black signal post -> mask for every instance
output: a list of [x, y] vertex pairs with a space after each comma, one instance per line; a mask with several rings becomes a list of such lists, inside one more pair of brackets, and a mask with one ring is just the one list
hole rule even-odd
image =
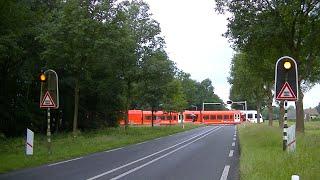
[[287, 143], [288, 139], [287, 132], [288, 125], [287, 124], [287, 105], [288, 101], [296, 101], [298, 98], [298, 78], [297, 65], [296, 61], [292, 58], [288, 56], [284, 56], [279, 59], [276, 63], [275, 74], [275, 99], [279, 101], [284, 101], [285, 114], [284, 115], [283, 139], [283, 150], [285, 151], [287, 148]]

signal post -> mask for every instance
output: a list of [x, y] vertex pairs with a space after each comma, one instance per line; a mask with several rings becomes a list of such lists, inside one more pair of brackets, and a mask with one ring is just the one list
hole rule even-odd
[[51, 152], [51, 138], [50, 117], [51, 117], [50, 110], [51, 108], [56, 109], [60, 108], [59, 107], [59, 101], [58, 82], [58, 78], [57, 73], [53, 70], [50, 69], [45, 71], [43, 69], [39, 77], [40, 83], [41, 81], [40, 101], [40, 108], [45, 109], [47, 109], [47, 133], [48, 151], [49, 155]]
[[[287, 149], [288, 145], [291, 146], [295, 147], [295, 137], [291, 140], [289, 140], [293, 142], [288, 142], [288, 133], [287, 116], [288, 101], [297, 101], [298, 99], [298, 78], [297, 65], [296, 61], [292, 58], [288, 56], [284, 56], [284, 57], [279, 58], [276, 63], [275, 72], [275, 99], [279, 101], [284, 101], [285, 114], [284, 115], [283, 139], [283, 148], [284, 152]], [[289, 139], [292, 139], [291, 136]], [[291, 132], [294, 133], [296, 132]]]

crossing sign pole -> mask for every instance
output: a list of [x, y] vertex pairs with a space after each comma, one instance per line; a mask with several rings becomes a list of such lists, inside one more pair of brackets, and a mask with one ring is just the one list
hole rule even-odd
[[50, 108], [58, 109], [59, 105], [59, 101], [58, 82], [58, 78], [57, 73], [53, 70], [49, 69], [44, 72], [40, 75], [41, 86], [40, 99], [40, 108], [48, 109], [47, 110], [47, 135], [48, 149], [48, 153], [51, 154], [51, 136], [50, 119], [51, 115], [50, 110]]
[[297, 101], [298, 99], [298, 76], [297, 65], [296, 61], [292, 58], [288, 56], [284, 56], [284, 57], [279, 58], [276, 63], [275, 72], [275, 99], [280, 101], [284, 101], [285, 114], [284, 115], [283, 139], [283, 148], [284, 152], [287, 149], [288, 145], [288, 140], [287, 131], [288, 127], [287, 122], [287, 106], [288, 101]]

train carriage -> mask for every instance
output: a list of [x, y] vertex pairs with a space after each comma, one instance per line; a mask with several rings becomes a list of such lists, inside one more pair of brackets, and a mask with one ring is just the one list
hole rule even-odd
[[232, 110], [233, 111], [202, 111], [202, 117], [201, 121], [205, 124], [209, 125], [210, 124], [237, 124], [241, 123], [241, 112]]
[[[152, 113], [151, 111], [133, 110], [129, 110], [128, 113], [128, 123], [131, 125], [151, 125], [152, 123]], [[178, 114], [177, 112], [173, 112], [156, 111], [153, 115], [153, 121], [154, 125], [173, 125], [178, 124]], [[121, 119], [119, 123], [121, 124], [119, 125], [124, 125], [125, 123], [124, 119]]]

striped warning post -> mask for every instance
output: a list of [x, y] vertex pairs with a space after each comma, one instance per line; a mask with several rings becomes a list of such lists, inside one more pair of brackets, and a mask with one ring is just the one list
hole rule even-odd
[[285, 100], [284, 105], [285, 112], [284, 115], [284, 119], [283, 134], [283, 150], [284, 152], [287, 148], [287, 139], [288, 141], [287, 132], [287, 127], [288, 129], [287, 120], [287, 111], [288, 107], [287, 100]]

